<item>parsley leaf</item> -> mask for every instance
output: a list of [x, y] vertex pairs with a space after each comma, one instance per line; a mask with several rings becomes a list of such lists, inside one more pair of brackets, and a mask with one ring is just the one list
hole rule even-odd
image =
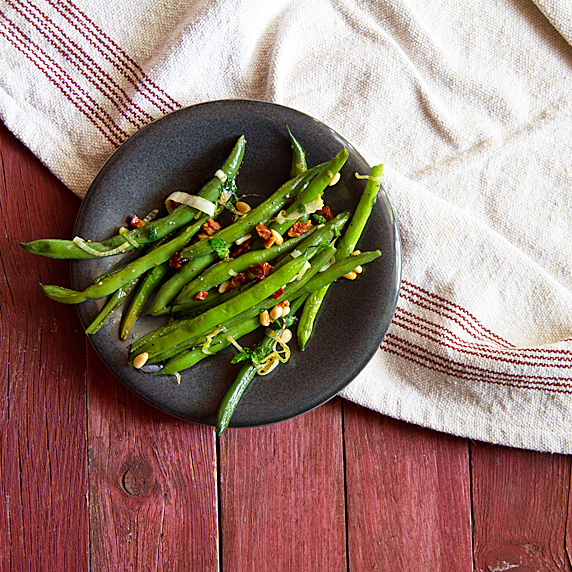
[[220, 192], [225, 192], [229, 194], [233, 203], [237, 200], [237, 195], [238, 189], [234, 178], [230, 179], [227, 179], [227, 180], [223, 186], [222, 184], [222, 191]]
[[219, 258], [223, 260], [229, 256], [230, 254], [229, 248], [227, 244], [223, 239], [219, 237], [211, 238], [208, 242], [209, 246], [215, 251]]
[[283, 318], [279, 318], [270, 324], [269, 328], [277, 332], [283, 329], [288, 328], [295, 324], [299, 318], [294, 314], [291, 313]]
[[298, 318], [295, 314], [289, 314], [283, 318], [280, 319], [282, 319], [284, 328], [288, 328], [290, 327], [297, 322]]
[[237, 354], [232, 358], [231, 363], [238, 363], [242, 361], [248, 360], [252, 361], [253, 364], [258, 365], [266, 356], [266, 352], [263, 347], [257, 347], [253, 350], [244, 347], [243, 351]]
[[325, 218], [322, 216], [318, 214], [313, 214], [312, 216], [317, 224], [324, 224], [327, 222]]

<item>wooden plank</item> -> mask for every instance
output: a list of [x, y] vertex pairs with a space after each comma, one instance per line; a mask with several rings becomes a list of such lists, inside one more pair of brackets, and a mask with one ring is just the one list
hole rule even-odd
[[475, 569], [487, 571], [516, 570], [520, 572], [545, 571], [570, 571], [570, 565], [565, 552], [566, 519], [570, 480], [570, 457], [538, 453], [479, 443], [471, 443], [471, 452], [474, 531]]
[[299, 571], [303, 570], [346, 571], [346, 552], [342, 428], [340, 399], [336, 399], [298, 418], [271, 426], [249, 429], [230, 429], [220, 438], [221, 493], [221, 532], [222, 570], [236, 572], [248, 571], [273, 572], [280, 570]]
[[90, 347], [88, 375], [90, 488], [91, 568], [97, 572], [123, 570], [218, 572], [216, 444], [213, 429], [177, 419], [162, 413], [129, 392], [108, 370]]
[[396, 421], [344, 401], [344, 428], [346, 455], [346, 485], [347, 491], [349, 571], [376, 570], [397, 570], [401, 572], [427, 570], [466, 572], [472, 571], [469, 458], [467, 441]]
[[37, 282], [69, 284], [69, 263], [49, 260], [26, 253], [16, 243], [46, 236], [70, 236], [80, 201], [52, 176], [4, 127], [0, 125], [0, 150], [2, 165], [0, 176], [1, 259], [0, 290], [2, 351], [0, 355], [0, 400], [0, 570], [86, 570], [88, 565], [88, 536], [85, 383], [85, 345], [75, 308], [56, 304], [44, 297]]

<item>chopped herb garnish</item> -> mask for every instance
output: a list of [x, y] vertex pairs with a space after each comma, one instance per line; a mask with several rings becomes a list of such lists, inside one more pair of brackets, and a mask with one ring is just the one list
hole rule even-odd
[[237, 354], [232, 358], [231, 363], [238, 363], [242, 361], [248, 360], [252, 361], [253, 364], [258, 365], [266, 356], [266, 350], [262, 347], [257, 347], [253, 350], [244, 347], [243, 351]]
[[229, 248], [227, 243], [223, 239], [219, 237], [215, 237], [210, 239], [209, 239], [208, 243], [211, 248], [215, 251], [219, 258], [223, 260], [227, 258], [230, 254]]
[[318, 214], [312, 214], [313, 218], [317, 224], [324, 224], [327, 222], [325, 218], [322, 216]]
[[228, 179], [222, 187], [222, 191], [229, 195], [233, 204], [237, 199], [238, 201], [237, 195], [238, 189], [234, 178]]

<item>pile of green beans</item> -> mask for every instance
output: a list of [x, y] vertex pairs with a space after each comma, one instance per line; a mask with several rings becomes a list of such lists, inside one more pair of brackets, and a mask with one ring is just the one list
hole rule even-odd
[[[291, 328], [298, 320], [297, 339], [301, 351], [307, 346], [316, 322], [316, 316], [331, 284], [342, 277], [356, 277], [357, 269], [381, 256], [378, 250], [361, 253], [355, 249], [374, 205], [380, 185], [382, 166], [375, 166], [368, 175], [364, 192], [354, 213], [342, 212], [328, 219], [312, 214], [327, 201], [327, 190], [348, 159], [348, 150], [342, 149], [329, 161], [309, 168], [303, 148], [287, 126], [292, 149], [290, 178], [257, 207], [239, 213], [232, 204], [240, 199], [234, 191], [246, 144], [244, 137], [239, 138], [225, 161], [212, 179], [198, 191], [198, 196], [215, 203], [215, 220], [226, 206], [235, 216], [232, 223], [202, 235], [212, 223], [209, 216], [181, 203], [171, 214], [100, 242], [89, 242], [86, 248], [76, 241], [45, 239], [20, 244], [29, 252], [54, 258], [82, 259], [117, 255], [149, 245], [141, 255], [124, 265], [98, 277], [85, 290], [77, 291], [55, 285], [40, 285], [51, 300], [69, 304], [107, 297], [107, 301], [85, 332], [94, 335], [130, 297], [130, 302], [122, 317], [119, 336], [123, 341], [129, 338], [136, 322], [142, 315], [169, 316], [169, 322], [132, 341], [126, 361], [135, 367], [159, 375], [174, 375], [180, 380], [180, 372], [233, 344], [240, 350], [232, 360], [245, 361], [219, 408], [216, 425], [218, 436], [225, 431], [242, 396], [256, 375], [263, 375], [285, 360], [278, 347], [288, 356]], [[254, 349], [242, 348], [236, 340], [262, 326], [265, 335]], [[231, 246], [249, 240], [250, 250], [231, 258]], [[270, 233], [275, 244], [263, 242], [264, 232]], [[297, 235], [296, 223], [304, 223], [304, 233]], [[242, 276], [241, 280], [227, 289], [234, 276]], [[171, 260], [175, 257], [183, 263], [177, 270]], [[219, 200], [223, 191], [233, 199]], [[157, 364], [152, 371], [147, 364]]]

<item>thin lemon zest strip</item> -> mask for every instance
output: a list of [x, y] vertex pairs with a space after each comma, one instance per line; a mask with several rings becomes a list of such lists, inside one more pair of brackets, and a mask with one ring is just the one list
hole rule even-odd
[[157, 215], [159, 211], [157, 210], [159, 209], [154, 209], [148, 213], [147, 216], [145, 216], [142, 222], [145, 224], [147, 224], [156, 218]]
[[[256, 367], [258, 375], [262, 376], [267, 375], [276, 368], [279, 363], [286, 363], [289, 359], [291, 355], [291, 351], [287, 344], [271, 329], [267, 329], [266, 334], [274, 340], [275, 344], [272, 352], [261, 361]], [[280, 350], [275, 348], [280, 345]]]
[[370, 180], [376, 183], [380, 183], [384, 177], [380, 176], [378, 177], [374, 177], [368, 174], [369, 175], [360, 175], [360, 174], [356, 172], [354, 176], [358, 179], [365, 179]]
[[276, 368], [279, 363], [279, 361], [275, 352], [270, 353], [264, 360], [262, 360], [260, 364], [256, 365], [257, 373], [258, 375], [263, 376], [268, 374]]
[[221, 328], [217, 328], [207, 336], [205, 341], [202, 345], [202, 350], [201, 348], [202, 353], [206, 354], [207, 355], [211, 355], [215, 352], [212, 352], [208, 351], [214, 337], [224, 330]]
[[129, 236], [129, 231], [126, 227], [121, 227], [119, 230], [119, 234], [123, 236], [127, 242], [128, 242], [135, 248], [139, 248], [139, 244], [136, 240]]
[[227, 337], [227, 338], [231, 343], [239, 352], [243, 352], [244, 350], [233, 337], [229, 334]]
[[127, 241], [123, 243], [114, 249], [105, 251], [98, 251], [92, 248], [87, 244], [85, 240], [78, 236], [75, 236], [72, 242], [86, 253], [93, 255], [97, 257], [105, 257], [125, 252], [125, 249], [131, 245]]
[[[283, 363], [287, 362], [291, 355], [291, 351], [289, 347], [273, 330], [267, 329], [266, 334], [270, 337], [275, 341], [274, 351], [278, 354], [279, 358]], [[280, 354], [280, 350], [276, 350], [276, 345], [279, 345], [284, 353], [284, 358]]]

